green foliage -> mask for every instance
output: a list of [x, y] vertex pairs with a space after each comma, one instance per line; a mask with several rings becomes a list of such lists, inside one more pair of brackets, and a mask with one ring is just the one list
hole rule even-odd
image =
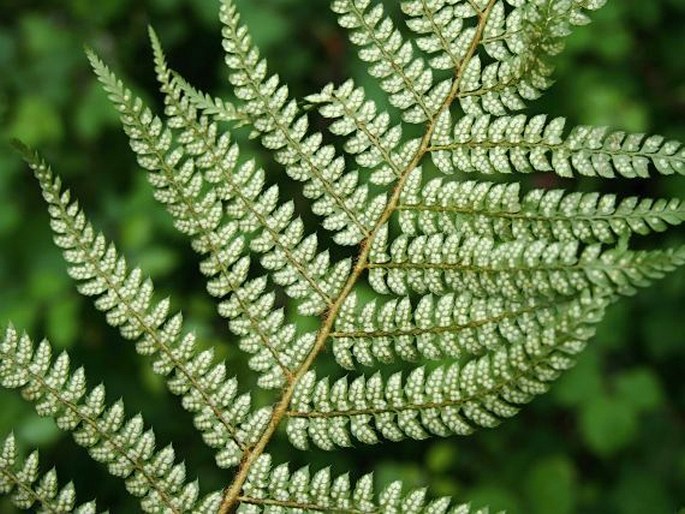
[[[290, 471], [264, 451], [281, 419], [294, 446], [349, 447], [354, 439], [365, 443], [461, 433], [498, 424], [571, 367], [609, 304], [671, 271], [684, 260], [682, 250], [640, 250], [637, 236], [662, 231], [682, 221], [681, 202], [616, 196], [529, 187], [529, 182], [499, 183], [498, 173], [550, 171], [568, 175], [643, 177], [653, 169], [668, 174], [682, 170], [683, 156], [678, 143], [582, 127], [565, 136], [558, 118], [546, 125], [544, 116], [509, 116], [550, 85], [547, 58], [557, 55], [572, 26], [587, 22], [584, 9], [600, 5], [580, 2], [481, 3], [405, 2], [411, 39], [367, 2], [337, 1], [333, 6], [388, 96], [390, 106], [350, 81], [308, 97], [306, 110], [266, 68], [230, 1], [221, 8], [227, 61], [238, 102], [216, 99], [195, 88], [168, 68], [157, 37], [152, 35], [157, 75], [165, 98], [165, 119], [156, 117], [145, 99], [136, 97], [93, 53], [90, 61], [119, 113], [140, 165], [148, 171], [155, 198], [165, 205], [178, 229], [191, 238], [209, 288], [263, 390], [248, 398], [249, 379], [234, 365], [237, 380], [228, 376], [225, 364], [215, 362], [211, 346], [181, 327], [181, 315], [170, 315], [170, 301], [155, 299], [151, 280], [121, 257], [37, 156], [25, 152], [50, 206], [52, 226], [79, 287], [142, 354], [153, 355], [153, 370], [168, 381], [223, 467], [239, 466], [224, 496], [222, 511], [237, 503], [243, 512], [302, 507], [316, 510], [444, 512], [449, 502], [427, 500], [422, 489], [401, 497], [399, 485], [392, 483], [375, 498], [368, 475], [351, 484], [345, 476], [331, 481], [329, 472]], [[566, 394], [568, 404], [578, 406], [583, 439], [598, 455], [614, 455], [637, 438], [640, 420], [665, 401], [657, 379], [644, 367], [589, 384], [589, 393]], [[574, 465], [558, 460], [542, 460], [531, 472], [526, 488], [530, 510], [544, 512], [554, 496], [560, 509], [574, 509]], [[116, 474], [130, 476], [145, 511], [193, 509], [197, 487], [182, 488], [174, 478], [145, 481], [126, 464]], [[265, 173], [259, 164], [241, 157], [249, 145], [235, 129], [247, 124], [311, 202], [311, 213], [292, 192], [297, 186]], [[35, 143], [63, 138], [55, 111], [37, 133], [28, 121], [41, 102], [28, 99], [12, 130]], [[126, 444], [103, 456], [132, 460], [152, 449], [139, 421], [123, 427]], [[112, 118], [108, 111], [84, 108], [78, 127], [87, 135]], [[329, 131], [343, 140], [344, 154], [311, 126], [320, 127], [310, 109], [333, 121]], [[329, 344], [338, 365], [354, 371], [344, 379], [334, 363], [313, 361]], [[66, 324], [56, 342], [68, 347], [78, 332]], [[196, 510], [215, 511], [222, 495], [216, 492]], [[517, 501], [496, 485], [492, 495], [515, 507]], [[79, 304], [73, 301], [51, 311], [54, 321]], [[662, 490], [644, 489], [655, 505], [664, 505]], [[360, 248], [356, 260], [330, 242]], [[63, 361], [52, 374], [58, 385], [66, 380]], [[463, 182], [461, 172], [489, 173], [487, 182], [473, 175]], [[4, 362], [11, 374], [19, 369], [9, 353]], [[313, 230], [311, 216], [319, 216], [323, 230]], [[432, 179], [437, 170], [455, 175], [446, 179]], [[62, 287], [58, 283], [45, 290], [48, 298]], [[466, 116], [449, 107], [458, 101]], [[60, 414], [48, 405], [40, 413]], [[135, 227], [122, 234], [137, 238]], [[18, 339], [9, 331], [4, 344]], [[347, 168], [354, 159], [361, 171]], [[426, 132], [409, 125], [425, 123]]]
[[[37, 504], [43, 511], [64, 513], [71, 512], [79, 514], [93, 514], [97, 511], [94, 502], [75, 507], [75, 491], [72, 483], [59, 490], [56, 473], [53, 469], [39, 479], [38, 474], [38, 452], [33, 452], [22, 464], [17, 461], [15, 437], [11, 434], [4, 442], [0, 456], [0, 492], [12, 495], [12, 502], [19, 508], [28, 509]], [[34, 485], [38, 480], [38, 485]]]
[[[53, 359], [51, 345], [45, 340], [36, 347], [26, 334], [19, 334], [11, 325], [5, 334], [0, 351], [2, 362], [0, 370], [0, 383], [4, 388], [21, 389], [24, 398], [34, 403], [38, 415], [53, 417], [60, 429], [72, 432], [76, 443], [86, 448], [93, 459], [106, 465], [111, 474], [126, 480], [127, 490], [133, 495], [141, 498], [141, 506], [146, 512], [172, 511], [214, 512], [221, 497], [217, 493], [198, 503], [198, 483], [185, 483], [185, 465], [176, 462], [172, 446], [155, 453], [155, 433], [150, 429], [145, 431], [143, 418], [139, 415], [127, 420], [124, 413], [124, 407], [121, 401], [109, 406], [105, 404], [105, 389], [101, 384], [88, 392], [83, 367], [71, 373], [69, 356], [66, 352]], [[53, 487], [42, 484], [33, 492], [30, 484], [35, 481], [37, 462], [36, 457], [30, 458], [24, 470], [12, 481], [34, 501], [39, 501], [46, 510], [73, 510], [73, 491], [62, 492], [66, 498], [58, 498], [56, 506], [51, 504], [56, 493]], [[33, 502], [26, 500], [18, 505], [28, 508]], [[15, 446], [10, 439], [8, 448]]]

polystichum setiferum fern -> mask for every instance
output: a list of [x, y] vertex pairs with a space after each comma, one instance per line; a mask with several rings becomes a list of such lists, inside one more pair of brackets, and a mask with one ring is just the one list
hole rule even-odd
[[[130, 267], [114, 244], [97, 231], [48, 165], [35, 152], [18, 145], [38, 180], [49, 207], [52, 229], [81, 293], [95, 298], [95, 304], [168, 382], [226, 472], [226, 488], [200, 498], [198, 481], [189, 481], [172, 448], [155, 449], [155, 436], [140, 416], [127, 418], [122, 403], [106, 405], [103, 385], [88, 390], [83, 369], [72, 372], [66, 353], [54, 359], [48, 341], [37, 345], [10, 325], [0, 347], [0, 379], [5, 387], [20, 389], [41, 415], [51, 416], [113, 474], [122, 478], [145, 512], [383, 512], [468, 513], [470, 508], [394, 484], [375, 495], [370, 474], [352, 484], [343, 470], [294, 470], [271, 459], [267, 447], [282, 424], [293, 446], [306, 450], [311, 443], [326, 450], [390, 440], [466, 434], [508, 418], [572, 366], [609, 305], [685, 263], [685, 249], [635, 250], [632, 238], [682, 223], [685, 211], [680, 201], [524, 188], [501, 175], [542, 172], [560, 175], [641, 178], [653, 172], [685, 174], [685, 153], [678, 142], [592, 127], [565, 128], [563, 119], [518, 114], [550, 84], [550, 59], [560, 52], [572, 27], [588, 22], [587, 13], [602, 6], [602, 0], [409, 0], [401, 3], [411, 38], [407, 40], [377, 4], [367, 0], [334, 0], [332, 7], [393, 107], [383, 112], [352, 81], [328, 86], [305, 101], [328, 121], [329, 132], [347, 141], [337, 149], [309, 127], [309, 118], [259, 55], [231, 0], [223, 0], [220, 13], [230, 82], [238, 99], [236, 105], [198, 91], [169, 69], [155, 33], [151, 33], [157, 75], [165, 98], [165, 118], [158, 117], [90, 51], [87, 56], [119, 114], [141, 167], [148, 171], [155, 195], [202, 257], [201, 268], [221, 315], [245, 352], [262, 388], [273, 391], [273, 404], [255, 409], [247, 389], [232, 376], [231, 363], [216, 363], [211, 351], [201, 351], [168, 299], [156, 300], [152, 283], [138, 267]], [[73, 486], [59, 491], [54, 471], [38, 481], [36, 454], [18, 466], [12, 435], [0, 455], [0, 492], [11, 493], [17, 506], [53, 512], [96, 512], [94, 503], [76, 508]], [[231, 128], [247, 125], [297, 183], [336, 245], [357, 248], [357, 257], [338, 260], [307, 231], [294, 202], [279, 197], [279, 188], [231, 141]], [[275, 293], [291, 298], [301, 315], [320, 319], [313, 333], [288, 321]], [[332, 378], [316, 374], [317, 358], [325, 349], [333, 354], [342, 371]], [[369, 302], [357, 291], [367, 282], [378, 297]], [[422, 127], [419, 137], [403, 137], [409, 125]], [[401, 360], [411, 372], [391, 372]]]

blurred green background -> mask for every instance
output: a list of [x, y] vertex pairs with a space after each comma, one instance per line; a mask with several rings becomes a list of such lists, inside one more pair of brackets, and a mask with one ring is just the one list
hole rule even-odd
[[[187, 415], [148, 367], [73, 287], [48, 229], [48, 218], [36, 184], [6, 143], [13, 136], [41, 149], [73, 189], [96, 224], [155, 279], [162, 293], [174, 293], [175, 305], [183, 309], [203, 340], [244, 370], [234, 342], [204, 291], [195, 256], [172, 228], [166, 213], [155, 204], [143, 173], [137, 168], [113, 111], [90, 72], [81, 47], [89, 44], [151, 101], [159, 105], [146, 35], [147, 23], [153, 23], [166, 47], [172, 65], [199, 87], [217, 93], [226, 92], [216, 0], [2, 0], [0, 14], [0, 326], [10, 320], [36, 337], [49, 337], [58, 348], [69, 349], [77, 363], [86, 365], [92, 385], [101, 379], [108, 385], [110, 398], [125, 397], [129, 413], [144, 412], [157, 431], [160, 447], [172, 440], [206, 491], [225, 485], [230, 475], [216, 469]], [[543, 397], [496, 430], [484, 430], [471, 437], [387, 445], [329, 454], [295, 452], [280, 437], [272, 449], [280, 459], [302, 464], [309, 458], [315, 469], [333, 463], [336, 470], [354, 469], [354, 475], [374, 469], [381, 484], [398, 478], [413, 486], [431, 485], [433, 493], [449, 495], [517, 513], [566, 513], [649, 514], [684, 512], [685, 502], [685, 346], [684, 334], [685, 272], [680, 273], [614, 308], [576, 368]], [[591, 25], [576, 31], [559, 62], [556, 85], [533, 109], [568, 116], [573, 123], [606, 124], [626, 130], [656, 132], [685, 141], [685, 0], [610, 0]], [[351, 75], [367, 84], [364, 71], [323, 0], [246, 0], [238, 2], [257, 42], [295, 94], [302, 95]], [[0, 391], [0, 438], [14, 428], [22, 448], [40, 447], [44, 466], [56, 465], [62, 479], [73, 478], [84, 501], [94, 496], [113, 513], [138, 511], [118, 481], [111, 478], [49, 420], [39, 419], [17, 394]], [[683, 180], [667, 179], [625, 186], [630, 191], [685, 198]], [[273, 177], [283, 172], [264, 155], [259, 155]], [[673, 245], [684, 238], [676, 232], [658, 240]], [[8, 502], [0, 498], [0, 513], [14, 512]]]

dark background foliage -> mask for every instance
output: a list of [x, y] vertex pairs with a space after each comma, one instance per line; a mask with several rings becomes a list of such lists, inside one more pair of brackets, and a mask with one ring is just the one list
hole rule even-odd
[[[146, 32], [147, 23], [153, 23], [166, 47], [172, 65], [198, 86], [215, 93], [227, 93], [215, 0], [3, 0], [0, 12], [0, 326], [10, 320], [36, 337], [49, 337], [59, 349], [69, 349], [77, 363], [86, 365], [92, 385], [103, 379], [112, 398], [125, 397], [129, 413], [142, 411], [157, 430], [160, 446], [174, 440], [179, 454], [187, 460], [190, 474], [201, 476], [205, 490], [223, 487], [231, 474], [216, 469], [187, 415], [148, 367], [74, 288], [50, 236], [45, 209], [33, 179], [6, 144], [15, 136], [42, 150], [69, 183], [96, 224], [156, 280], [162, 293], [174, 293], [175, 305], [182, 308], [204, 342], [232, 361], [241, 376], [244, 368], [233, 340], [205, 293], [195, 257], [154, 200], [143, 173], [137, 167], [114, 114], [88, 68], [81, 45], [92, 46], [147, 99], [158, 104]], [[476, 436], [356, 449], [335, 454], [294, 452], [281, 437], [272, 448], [279, 458], [301, 464], [310, 459], [315, 469], [332, 463], [336, 471], [353, 470], [354, 475], [374, 469], [379, 483], [400, 479], [413, 486], [431, 485], [433, 494], [446, 494], [518, 513], [674, 513], [685, 505], [685, 350], [682, 315], [685, 296], [685, 272], [681, 272], [614, 308], [577, 366], [548, 393], [498, 429], [480, 431]], [[590, 25], [577, 31], [559, 62], [556, 85], [533, 109], [568, 116], [573, 123], [602, 124], [633, 131], [656, 132], [685, 141], [685, 0], [611, 0]], [[349, 76], [370, 83], [324, 0], [244, 0], [239, 2], [256, 40], [296, 96]], [[121, 484], [111, 478], [49, 420], [39, 419], [17, 394], [0, 391], [0, 438], [14, 429], [22, 448], [39, 447], [44, 465], [56, 465], [62, 478], [73, 478], [84, 501], [95, 495], [112, 513], [137, 511]], [[649, 182], [612, 184], [615, 192], [685, 197], [685, 184], [680, 179], [661, 179]], [[261, 150], [253, 147], [276, 182], [282, 172]], [[676, 235], [656, 238], [659, 243], [675, 244], [683, 237]], [[6, 500], [0, 500], [0, 513], [14, 512]]]

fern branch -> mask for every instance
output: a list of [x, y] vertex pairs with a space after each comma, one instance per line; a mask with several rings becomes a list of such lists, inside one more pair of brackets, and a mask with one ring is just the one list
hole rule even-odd
[[[230, 485], [225, 491], [219, 514], [227, 514], [237, 503], [243, 486], [249, 475], [250, 469], [263, 453], [288, 409], [298, 383], [305, 376], [324, 347], [330, 333], [334, 327], [334, 323], [345, 301], [364, 272], [371, 254], [374, 240], [383, 231], [386, 224], [396, 209], [403, 189], [411, 171], [418, 166], [425, 155], [436, 126], [429, 122], [417, 153], [403, 172], [369, 237], [362, 242], [357, 261], [338, 297], [323, 319], [318, 333], [308, 353], [294, 375], [293, 379], [284, 389], [281, 398], [275, 405], [270, 423], [248, 456], [243, 462]], [[458, 69], [449, 94], [440, 109], [439, 113], [450, 108], [459, 90], [465, 67], [475, 52], [482, 36], [484, 27], [490, 10], [496, 0], [489, 0], [487, 6], [479, 16], [478, 26], [469, 50], [460, 69]]]
[[76, 495], [73, 483], [69, 483], [60, 490], [58, 486], [57, 474], [54, 469], [39, 478], [38, 473], [39, 460], [37, 451], [32, 452], [21, 464], [18, 460], [14, 435], [10, 434], [4, 441], [0, 453], [0, 494], [10, 494], [12, 503], [19, 509], [26, 510], [39, 505], [39, 511], [51, 514], [96, 514], [96, 503], [92, 501], [76, 507]]
[[[217, 121], [230, 123], [234, 126], [239, 127], [249, 124], [249, 116], [243, 112], [231, 103], [219, 97], [215, 97], [194, 87], [183, 76], [172, 70], [168, 70], [172, 77], [192, 104], [207, 117]], [[156, 41], [157, 48], [161, 51], [161, 46], [152, 28], [149, 28], [154, 43]]]
[[[121, 401], [105, 409], [105, 389], [101, 384], [88, 393], [83, 368], [70, 373], [69, 357], [65, 352], [53, 361], [51, 345], [45, 340], [36, 347], [26, 334], [21, 335], [10, 325], [0, 346], [0, 385], [12, 389], [21, 389], [24, 397], [35, 404], [38, 415], [53, 417], [61, 429], [72, 432], [76, 443], [86, 448], [93, 459], [106, 465], [110, 473], [125, 480], [127, 491], [139, 498], [144, 512], [158, 512], [161, 504], [169, 513], [178, 514], [189, 511], [198, 506], [198, 482], [186, 483], [184, 464], [174, 464], [175, 457], [173, 448], [169, 446], [155, 453], [155, 436], [152, 430], [144, 431], [144, 421], [140, 415], [125, 421], [124, 408]], [[217, 495], [213, 494], [199, 505], [217, 504]]]
[[351, 41], [360, 47], [359, 55], [362, 60], [373, 64], [369, 71], [372, 76], [381, 79], [380, 85], [390, 96], [391, 104], [403, 111], [403, 120], [412, 123], [421, 123], [427, 120], [432, 120], [444, 101], [449, 91], [449, 81], [444, 81], [434, 88], [433, 73], [420, 58], [415, 57], [412, 42], [404, 40], [389, 18], [384, 15], [382, 4], [376, 3], [370, 8], [370, 0], [335, 0], [332, 4], [332, 10], [339, 15], [339, 22], [342, 27], [352, 30], [350, 37]]
[[516, 240], [499, 244], [488, 238], [436, 234], [412, 238], [402, 235], [393, 240], [389, 254], [383, 250], [382, 239], [377, 240], [373, 258], [368, 264], [371, 284], [377, 292], [404, 295], [410, 292], [441, 294], [450, 291], [467, 291], [477, 296], [501, 295], [515, 300], [531, 295], [555, 296], [559, 294], [569, 296], [588, 288], [624, 295], [633, 295], [638, 287], [644, 287], [685, 263], [685, 247], [663, 251], [632, 251], [620, 245], [604, 251], [600, 245], [592, 245], [580, 250], [578, 241], [549, 243], [545, 241]]
[[[53, 229], [81, 293], [97, 297], [96, 305], [126, 338], [136, 340], [138, 353], [156, 355], [153, 367], [182, 399], [208, 444], [219, 449], [218, 464], [239, 466], [227, 488], [198, 501], [198, 483], [186, 483], [184, 464], [176, 464], [173, 448], [155, 451], [155, 436], [139, 415], [125, 422], [122, 402], [105, 408], [103, 385], [88, 393], [82, 368], [71, 374], [66, 353], [53, 360], [48, 341], [35, 345], [10, 327], [0, 346], [0, 384], [21, 390], [41, 415], [50, 415], [113, 474], [123, 478], [146, 512], [211, 514], [297, 512], [467, 514], [471, 509], [444, 498], [428, 503], [425, 489], [403, 494], [397, 482], [375, 497], [370, 475], [351, 485], [347, 475], [332, 480], [329, 472], [290, 471], [287, 465], [273, 467], [266, 449], [283, 421], [291, 443], [302, 450], [312, 443], [326, 450], [362, 443], [470, 433], [477, 428], [495, 426], [543, 391], [574, 363], [610, 303], [685, 263], [685, 248], [648, 252], [629, 250], [630, 237], [682, 223], [685, 211], [679, 201], [626, 199], [617, 206], [615, 196], [535, 190], [522, 198], [516, 186], [436, 179], [421, 188], [423, 159], [430, 155], [440, 170], [491, 173], [554, 171], [562, 176], [646, 177], [654, 166], [661, 174], [685, 173], [685, 150], [677, 141], [582, 126], [563, 135], [563, 120], [506, 115], [549, 86], [552, 69], [546, 59], [559, 53], [572, 26], [587, 22], [586, 12], [600, 7], [605, 0], [404, 0], [401, 5], [418, 40], [406, 41], [376, 0], [333, 0], [333, 8], [355, 44], [406, 123], [426, 124], [422, 135], [401, 143], [404, 125], [396, 125], [350, 81], [309, 98], [332, 123], [331, 132], [348, 138], [344, 150], [371, 174], [363, 180], [310, 125], [277, 75], [270, 76], [231, 0], [221, 0], [225, 56], [240, 108], [196, 90], [169, 69], [156, 34], [150, 33], [169, 121], [162, 121], [89, 51], [89, 60], [119, 112], [133, 150], [179, 230], [190, 237], [212, 294], [259, 378], [260, 387], [281, 389], [275, 404], [250, 413], [250, 395], [239, 396], [224, 364], [214, 365], [212, 351], [197, 353], [193, 334], [183, 335], [182, 316], [169, 314], [170, 300], [153, 301], [154, 287], [138, 267], [130, 271], [117, 249], [95, 230], [47, 166], [35, 154], [27, 157], [48, 201]], [[280, 205], [278, 187], [265, 188], [265, 173], [250, 161], [239, 166], [239, 148], [219, 127], [219, 122], [252, 126], [252, 132], [298, 182], [337, 244], [359, 246], [358, 256], [331, 264], [328, 251], [318, 251], [317, 233], [308, 237], [291, 201]], [[59, 494], [53, 472], [35, 489], [37, 456], [18, 473], [6, 466], [13, 449], [0, 452], [0, 489], [13, 488], [27, 506], [42, 500], [60, 503], [73, 511], [73, 488]], [[329, 342], [338, 363], [347, 368], [397, 360], [451, 361], [417, 366], [410, 373], [318, 379], [313, 364]], [[296, 300], [301, 314], [322, 316], [318, 331], [300, 334], [275, 302], [278, 289]], [[358, 308], [357, 288], [365, 272], [374, 291], [394, 297]], [[265, 275], [252, 279], [252, 252], [258, 253]], [[402, 233], [388, 244], [392, 217], [397, 212]], [[453, 125], [451, 111], [457, 100], [467, 115]], [[449, 78], [434, 80], [433, 69], [454, 71]], [[393, 186], [385, 195], [369, 185]], [[414, 42], [428, 56], [415, 56]]]
[[475, 427], [494, 427], [503, 419], [515, 415], [521, 405], [547, 390], [548, 386], [560, 373], [573, 365], [573, 359], [584, 347], [586, 342], [594, 333], [594, 325], [602, 319], [607, 302], [605, 298], [585, 295], [581, 302], [557, 316], [553, 323], [544, 327], [532, 326], [515, 343], [492, 350], [480, 357], [471, 358], [465, 362], [437, 367], [429, 372], [422, 366], [414, 369], [403, 382], [401, 372], [384, 379], [378, 373], [368, 378], [340, 379], [330, 386], [327, 377], [317, 382], [315, 372], [310, 372], [300, 384], [289, 412], [288, 434], [291, 441], [297, 448], [306, 448], [308, 439], [322, 449], [331, 450], [338, 446], [346, 447], [352, 445], [351, 436], [366, 444], [378, 444], [378, 434], [394, 442], [405, 438], [424, 439], [432, 435], [444, 437], [453, 434], [466, 435], [472, 433]]
[[114, 103], [121, 112], [123, 125], [131, 139], [131, 146], [137, 154], [140, 165], [149, 171], [149, 178], [156, 190], [155, 197], [166, 206], [181, 231], [193, 237], [193, 247], [197, 252], [209, 256], [201, 265], [201, 272], [211, 278], [207, 289], [213, 296], [223, 300], [219, 306], [219, 313], [229, 319], [231, 329], [241, 337], [241, 349], [255, 354], [250, 361], [251, 368], [262, 373], [259, 384], [266, 388], [278, 387], [292, 375], [291, 367], [295, 367], [300, 360], [300, 346], [306, 346], [307, 334], [295, 340], [293, 326], [285, 324], [283, 312], [274, 309], [275, 295], [266, 291], [266, 281], [263, 277], [247, 282], [250, 260], [243, 252], [245, 238], [236, 234], [238, 228], [235, 222], [222, 223], [223, 205], [212, 190], [202, 195], [202, 175], [196, 172], [193, 158], [181, 162], [184, 152], [180, 149], [171, 149], [172, 133], [139, 99], [135, 98], [98, 58], [91, 54], [90, 58], [99, 77]]
[[299, 115], [296, 103], [288, 98], [288, 87], [280, 84], [277, 76], [267, 77], [267, 65], [252, 44], [246, 28], [241, 23], [232, 0], [223, 0], [220, 17], [223, 24], [224, 48], [227, 52], [226, 63], [232, 71], [229, 78], [236, 88], [236, 95], [247, 103], [244, 110], [252, 117], [252, 124], [257, 133], [262, 135], [262, 142], [265, 147], [276, 151], [276, 160], [285, 166], [290, 178], [305, 183], [304, 192], [305, 196], [315, 201], [313, 211], [324, 218], [323, 227], [336, 233], [333, 240], [342, 245], [353, 245], [370, 235], [369, 231], [382, 211], [385, 200], [384, 194], [370, 199], [367, 185], [359, 184], [356, 172], [344, 173], [345, 164], [342, 156], [336, 156], [333, 146], [322, 146], [322, 136], [318, 133], [306, 136], [309, 122], [306, 115]]
[[338, 363], [344, 368], [353, 369], [355, 361], [367, 366], [373, 366], [378, 361], [385, 363], [393, 362], [397, 358], [412, 362], [420, 359], [441, 360], [448, 358], [460, 358], [466, 354], [477, 355], [517, 341], [527, 332], [552, 325], [560, 314], [577, 307], [577, 299], [561, 297], [553, 300], [541, 298], [526, 298], [517, 303], [501, 297], [478, 298], [468, 294], [448, 294], [437, 297], [430, 295], [423, 296], [414, 307], [408, 297], [390, 300], [379, 306], [373, 301], [364, 305], [360, 312], [357, 308], [357, 296], [352, 294], [347, 299], [336, 322], [336, 330], [329, 335], [333, 340], [332, 349]]
[[387, 186], [398, 179], [415, 154], [421, 139], [413, 138], [401, 144], [402, 134], [401, 124], [391, 126], [391, 117], [387, 112], [379, 110], [375, 103], [367, 99], [363, 88], [354, 86], [354, 81], [350, 80], [336, 88], [330, 83], [318, 94], [307, 97], [307, 101], [319, 106], [319, 114], [328, 119], [335, 120], [328, 129], [334, 134], [348, 138], [344, 148], [347, 153], [354, 156], [360, 167], [371, 171], [370, 180], [374, 184]]
[[618, 175], [627, 178], [648, 177], [650, 164], [661, 174], [685, 174], [685, 149], [678, 141], [666, 141], [662, 136], [653, 136], [646, 138], [644, 134], [627, 134], [623, 132], [608, 132], [607, 128], [581, 126], [573, 128], [567, 138], [563, 134], [565, 122], [564, 118], [556, 118], [550, 121], [543, 115], [528, 118], [523, 115], [495, 117], [486, 116], [465, 116], [452, 127], [449, 113], [444, 113], [439, 123], [430, 149], [435, 163], [443, 173], [452, 173], [456, 170], [465, 172], [496, 173], [508, 173], [553, 172], [563, 177], [572, 177], [576, 173], [583, 176], [599, 176], [612, 179]]
[[204, 178], [218, 198], [224, 202], [224, 208], [246, 234], [251, 231], [264, 234], [251, 244], [251, 249], [264, 254], [262, 264], [270, 270], [277, 283], [285, 288], [286, 293], [295, 298], [310, 297], [305, 305], [303, 314], [318, 314], [331, 304], [331, 294], [335, 294], [335, 286], [340, 280], [335, 277], [343, 274], [339, 268], [336, 273], [329, 273], [327, 253], [318, 255], [310, 249], [312, 245], [302, 240], [302, 221], [292, 219], [292, 203], [273, 208], [277, 202], [278, 188], [264, 190], [262, 169], [253, 176], [244, 173], [245, 179], [239, 182], [240, 173], [236, 174], [233, 169], [238, 149], [236, 145], [231, 145], [227, 134], [217, 138], [217, 126], [204, 117], [198, 120], [197, 111], [192, 102], [185, 98], [183, 89], [172, 76], [156, 34], [150, 28], [150, 35], [155, 56], [157, 76], [165, 96], [166, 112], [173, 127], [182, 131], [180, 138], [187, 154], [195, 156], [196, 167], [205, 170]]
[[478, 116], [485, 112], [496, 115], [503, 115], [510, 111], [522, 110], [525, 106], [524, 100], [536, 99], [551, 85], [554, 68], [549, 61], [564, 50], [566, 37], [572, 32], [573, 27], [590, 23], [585, 11], [597, 10], [604, 5], [605, 0], [534, 0], [530, 2], [507, 2], [514, 5], [514, 9], [507, 14], [504, 1], [497, 3], [486, 27], [482, 44], [491, 63], [485, 65], [480, 56], [476, 55], [471, 61], [458, 97], [462, 108], [467, 114]]
[[130, 270], [114, 245], [96, 232], [68, 191], [62, 188], [61, 181], [39, 157], [25, 148], [25, 157], [39, 182], [48, 205], [56, 244], [62, 248], [65, 259], [70, 265], [69, 274], [80, 283], [79, 290], [83, 295], [96, 297], [95, 306], [107, 314], [107, 321], [119, 329], [124, 338], [136, 341], [136, 350], [142, 355], [157, 355], [152, 367], [154, 372], [166, 377], [168, 387], [173, 393], [182, 397], [182, 404], [185, 409], [195, 414], [195, 425], [202, 431], [205, 442], [218, 451], [216, 458], [220, 466], [229, 467], [238, 464], [243, 451], [258, 434], [269, 412], [263, 410], [250, 417], [250, 394], [237, 395], [237, 381], [228, 377], [225, 362], [215, 363], [212, 350], [199, 352], [192, 332], [183, 335], [182, 314], [169, 315], [170, 300], [153, 303], [154, 285], [150, 279], [143, 280], [140, 268]]
[[430, 235], [442, 233], [481, 236], [507, 241], [519, 239], [544, 239], [552, 241], [581, 241], [585, 243], [611, 243], [634, 234], [646, 235], [652, 232], [663, 232], [670, 226], [677, 226], [685, 221], [685, 205], [678, 199], [654, 199], [630, 197], [619, 200], [612, 194], [585, 193], [556, 190], [535, 189], [521, 197], [519, 183], [497, 183], [481, 181], [445, 181], [440, 178], [432, 179], [422, 187], [422, 172], [417, 169], [411, 175], [398, 206], [400, 227], [403, 233], [413, 237], [422, 234]]
[[406, 22], [410, 30], [419, 36], [416, 40], [417, 46], [424, 52], [430, 56], [429, 65], [437, 70], [458, 69], [467, 50], [475, 32], [475, 27], [464, 28], [464, 20], [477, 16], [481, 12], [481, 8], [474, 2], [467, 3], [444, 0], [410, 0], [401, 2], [402, 11], [411, 18]]
[[488, 509], [473, 511], [468, 504], [451, 504], [450, 498], [446, 497], [431, 501], [426, 499], [426, 489], [419, 489], [403, 493], [401, 482], [394, 482], [380, 492], [378, 499], [374, 498], [373, 475], [363, 475], [356, 483], [351, 484], [348, 474], [332, 478], [330, 469], [325, 468], [311, 475], [308, 468], [303, 468], [291, 473], [287, 465], [272, 466], [271, 458], [267, 453], [258, 459], [245, 485], [245, 494], [240, 496], [241, 507], [240, 511], [248, 513], [269, 512], [273, 509], [297, 512], [327, 512], [345, 514], [378, 514], [392, 512], [411, 514], [486, 514]]

